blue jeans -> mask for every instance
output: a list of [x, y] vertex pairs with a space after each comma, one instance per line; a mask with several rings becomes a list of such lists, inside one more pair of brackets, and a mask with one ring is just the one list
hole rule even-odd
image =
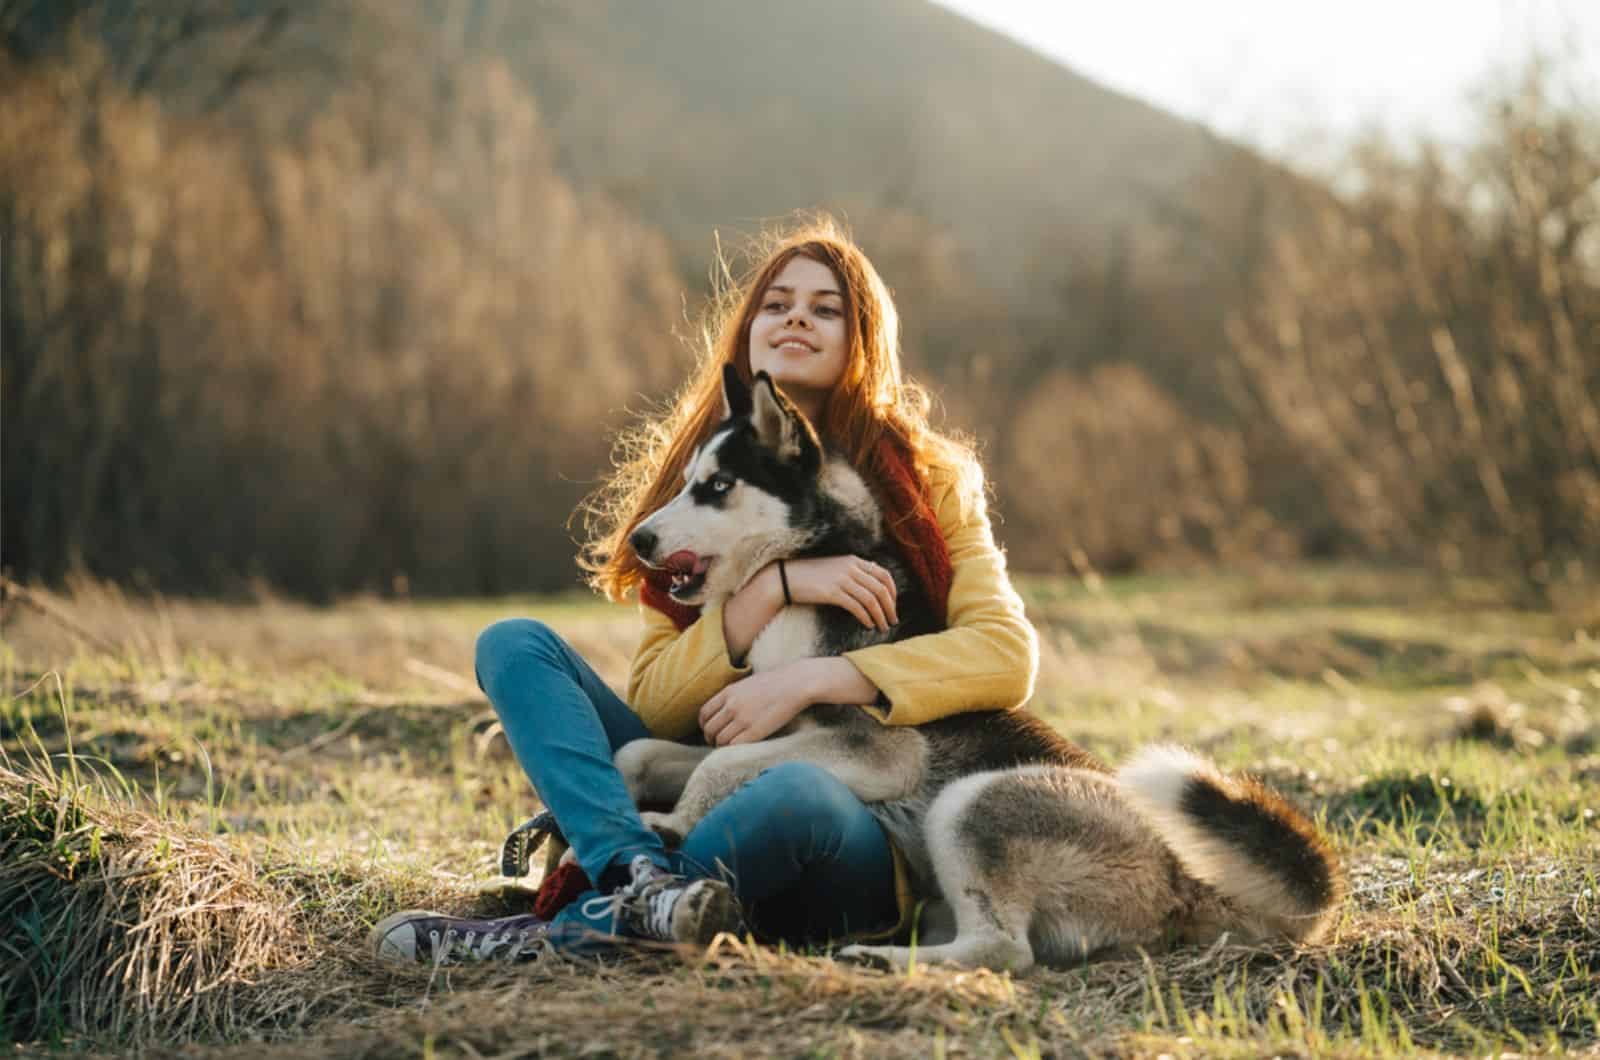
[[544, 805], [554, 814], [586, 875], [600, 887], [569, 905], [557, 919], [557, 929], [608, 931], [611, 924], [585, 921], [583, 903], [624, 879], [626, 865], [641, 853], [666, 869], [695, 877], [725, 872], [757, 935], [801, 943], [889, 929], [898, 921], [892, 852], [883, 830], [863, 804], [831, 774], [807, 763], [787, 763], [767, 770], [729, 796], [690, 831], [679, 851], [667, 852], [658, 836], [644, 825], [613, 762], [614, 752], [626, 743], [651, 735], [642, 721], [551, 628], [536, 620], [513, 619], [496, 622], [478, 637], [476, 677], [495, 708], [518, 761]]

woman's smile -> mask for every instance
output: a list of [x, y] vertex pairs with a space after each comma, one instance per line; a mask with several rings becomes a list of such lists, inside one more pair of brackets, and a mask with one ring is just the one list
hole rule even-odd
[[849, 339], [843, 286], [828, 265], [797, 254], [778, 272], [762, 296], [747, 333], [751, 373], [765, 370], [812, 419], [817, 415], [827, 395], [843, 375], [849, 356]]

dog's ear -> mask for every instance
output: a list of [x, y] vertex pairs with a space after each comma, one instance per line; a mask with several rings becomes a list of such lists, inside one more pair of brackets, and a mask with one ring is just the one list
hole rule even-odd
[[750, 388], [743, 382], [733, 364], [725, 363], [723, 369], [722, 391], [724, 402], [724, 419], [750, 416], [753, 410], [751, 392]]
[[757, 373], [752, 395], [753, 407], [752, 418], [758, 439], [785, 460], [812, 460], [820, 457], [820, 443], [810, 423], [777, 388], [765, 371]]

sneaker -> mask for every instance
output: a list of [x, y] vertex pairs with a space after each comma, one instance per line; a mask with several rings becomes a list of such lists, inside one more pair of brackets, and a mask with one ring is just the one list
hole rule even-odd
[[583, 916], [592, 921], [612, 917], [612, 934], [663, 942], [708, 945], [719, 932], [737, 932], [740, 928], [739, 906], [727, 882], [708, 878], [690, 880], [663, 870], [642, 853], [629, 862], [630, 882], [609, 894], [586, 900], [581, 908]]
[[550, 922], [532, 915], [520, 915], [494, 919], [475, 919], [455, 917], [428, 911], [410, 910], [396, 913], [379, 922], [369, 936], [373, 951], [379, 958], [440, 966], [467, 962], [532, 960], [543, 950]]

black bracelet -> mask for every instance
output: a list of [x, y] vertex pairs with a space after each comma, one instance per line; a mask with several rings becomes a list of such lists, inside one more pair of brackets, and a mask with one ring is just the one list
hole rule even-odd
[[787, 606], [792, 606], [794, 602], [791, 595], [783, 559], [778, 559], [777, 563], [785, 604]]

